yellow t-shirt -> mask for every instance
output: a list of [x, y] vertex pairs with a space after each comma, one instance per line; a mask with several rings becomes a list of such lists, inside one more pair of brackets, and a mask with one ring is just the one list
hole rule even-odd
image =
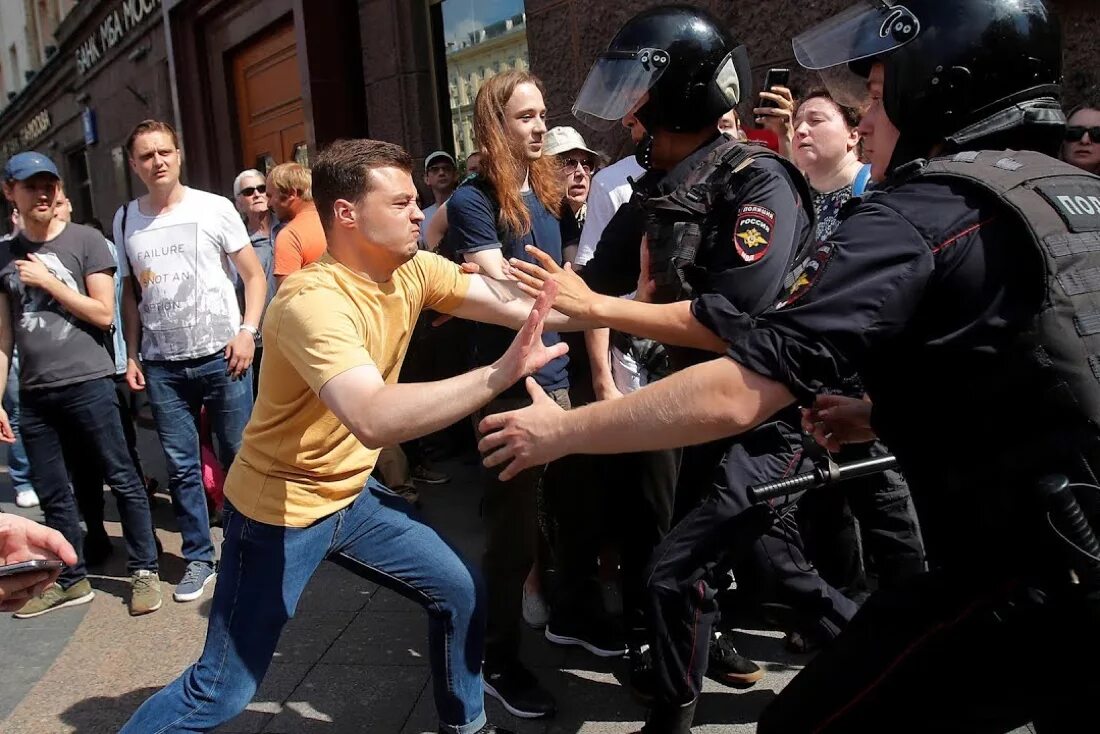
[[380, 450], [365, 448], [317, 396], [328, 380], [354, 367], [374, 364], [387, 384], [396, 383], [414, 325], [425, 307], [448, 312], [464, 300], [469, 280], [456, 265], [432, 253], [421, 252], [395, 271], [387, 283], [376, 283], [356, 274], [328, 256], [288, 277], [267, 309], [263, 327], [264, 350], [260, 378], [261, 389], [243, 437], [243, 443], [226, 479], [225, 494], [237, 510], [251, 518], [272, 525], [304, 527], [351, 504], [364, 486], [375, 465]]

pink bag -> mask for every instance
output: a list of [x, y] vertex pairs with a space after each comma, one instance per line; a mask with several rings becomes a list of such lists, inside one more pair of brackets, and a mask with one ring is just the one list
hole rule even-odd
[[226, 475], [218, 458], [213, 448], [211, 432], [205, 407], [203, 408], [200, 417], [200, 450], [202, 481], [208, 504], [212, 508], [221, 510], [224, 500], [224, 493], [223, 489]]

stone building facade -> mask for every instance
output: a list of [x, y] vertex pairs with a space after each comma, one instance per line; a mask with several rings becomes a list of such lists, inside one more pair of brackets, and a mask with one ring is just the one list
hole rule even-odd
[[[450, 67], [469, 61], [479, 77], [503, 64], [521, 64], [518, 51], [499, 39], [525, 38], [530, 68], [546, 82], [550, 124], [572, 124], [613, 158], [627, 150], [621, 130], [598, 135], [578, 125], [568, 110], [593, 60], [625, 19], [661, 0], [525, 0], [525, 33], [503, 33], [447, 55], [441, 3], [467, 0], [81, 0], [34, 0], [35, 5], [68, 9], [47, 39], [36, 25], [38, 67], [19, 70], [23, 80], [0, 111], [0, 165], [12, 153], [31, 146], [53, 156], [62, 168], [78, 219], [108, 222], [118, 206], [141, 189], [129, 169], [123, 144], [130, 128], [145, 117], [174, 121], [182, 136], [186, 182], [228, 195], [234, 175], [245, 167], [265, 167], [290, 159], [308, 161], [318, 148], [339, 137], [368, 136], [401, 143], [417, 158], [440, 148], [467, 154], [475, 143], [464, 132], [474, 87], [470, 73], [450, 75]], [[794, 66], [789, 38], [846, 5], [849, 0], [773, 0], [763, 3], [693, 0], [730, 23], [749, 48], [758, 87], [768, 67]], [[1100, 13], [1095, 12], [1096, 0], [1051, 0], [1065, 23], [1066, 105], [1100, 96]], [[33, 0], [1, 2], [6, 33], [12, 32], [8, 19]], [[808, 85], [812, 80], [796, 72], [794, 83]], [[459, 138], [453, 134], [452, 117], [458, 120]], [[467, 76], [464, 96], [458, 79]], [[0, 64], [9, 53], [0, 48]]]

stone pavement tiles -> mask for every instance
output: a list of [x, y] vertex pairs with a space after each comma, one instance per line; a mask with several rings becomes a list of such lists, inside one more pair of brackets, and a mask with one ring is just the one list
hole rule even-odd
[[[210, 596], [190, 605], [170, 601], [171, 585], [182, 575], [183, 564], [168, 498], [159, 496], [153, 510], [165, 551], [161, 561], [167, 599], [161, 611], [139, 618], [128, 617], [125, 604], [127, 587], [119, 525], [108, 523], [117, 548], [109, 564], [91, 579], [98, 593], [92, 604], [23, 621], [0, 617], [0, 660], [4, 660], [4, 675], [0, 677], [0, 729], [4, 734], [115, 733], [137, 706], [196, 659], [203, 643]], [[432, 734], [436, 724], [427, 655], [426, 616], [415, 604], [331, 564], [324, 564], [305, 591], [295, 619], [288, 624], [267, 677], [247, 711], [217, 731], [238, 734], [336, 734], [366, 732], [385, 734]], [[523, 658], [558, 699], [560, 714], [551, 721], [522, 721], [507, 714], [493, 699], [487, 703], [491, 719], [525, 734], [621, 734], [638, 728], [644, 711], [625, 693], [623, 661], [597, 659], [579, 650], [553, 647], [532, 630], [525, 633]], [[695, 734], [729, 734], [754, 731], [757, 715], [806, 659], [786, 653], [776, 632], [748, 630], [737, 640], [743, 651], [769, 669], [767, 678], [753, 690], [737, 692], [708, 681], [697, 713]], [[456, 478], [448, 485], [423, 489], [426, 516], [468, 557], [480, 557], [482, 537], [477, 509], [479, 492], [477, 467], [451, 462], [441, 467]], [[0, 486], [0, 502], [10, 496]]]

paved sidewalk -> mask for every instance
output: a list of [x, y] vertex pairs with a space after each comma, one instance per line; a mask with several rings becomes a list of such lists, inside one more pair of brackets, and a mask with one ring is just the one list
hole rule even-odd
[[[170, 599], [172, 585], [183, 573], [179, 542], [167, 496], [159, 495], [153, 510], [165, 550], [161, 569], [165, 584], [165, 606], [155, 614], [133, 619], [126, 612], [127, 580], [119, 525], [108, 523], [117, 548], [109, 564], [91, 579], [98, 595], [91, 604], [23, 621], [0, 615], [0, 731], [4, 734], [115, 733], [138, 705], [197, 658], [204, 638], [210, 596], [192, 604], [177, 604]], [[426, 615], [415, 605], [334, 565], [324, 564], [305, 592], [295, 619], [287, 626], [271, 669], [256, 699], [241, 716], [218, 731], [242, 734], [341, 734], [345, 733], [414, 734], [434, 732], [436, 724], [427, 662]], [[624, 662], [597, 659], [582, 651], [552, 646], [532, 631], [525, 637], [525, 659], [558, 700], [560, 712], [553, 721], [520, 721], [489, 699], [490, 719], [525, 734], [623, 734], [639, 727], [643, 713], [623, 688]], [[776, 632], [746, 630], [738, 641], [742, 651], [765, 666], [769, 675], [750, 691], [737, 692], [708, 681], [696, 718], [695, 734], [730, 734], [754, 731], [758, 714], [807, 658], [786, 653]], [[451, 483], [422, 491], [426, 515], [467, 557], [480, 557], [482, 536], [478, 513], [478, 466], [450, 461], [439, 466], [454, 477]], [[146, 468], [165, 484], [161, 451], [150, 431], [140, 432]], [[0, 477], [0, 508], [14, 511], [6, 477]]]
[[[107, 523], [117, 549], [107, 565], [91, 578], [97, 594], [92, 604], [23, 621], [0, 616], [0, 658], [5, 672], [0, 678], [0, 730], [5, 734], [114, 733], [139, 704], [190, 664], [202, 648], [210, 597], [187, 605], [170, 600], [171, 587], [184, 571], [168, 497], [160, 494], [153, 508], [159, 535], [165, 547], [161, 569], [166, 591], [164, 608], [146, 617], [129, 618], [125, 604], [128, 583], [119, 525]], [[427, 657], [426, 616], [417, 606], [334, 565], [324, 564], [307, 589], [294, 620], [287, 627], [271, 669], [256, 699], [240, 717], [218, 731], [241, 733], [320, 733], [367, 732], [413, 734], [436, 731]], [[641, 724], [642, 709], [629, 698], [620, 682], [626, 670], [622, 661], [600, 660], [578, 650], [554, 647], [532, 631], [524, 638], [525, 658], [559, 701], [560, 713], [553, 721], [520, 721], [490, 701], [490, 718], [522, 732], [594, 734], [629, 732]], [[696, 732], [708, 734], [752, 732], [757, 715], [804, 660], [785, 653], [775, 632], [748, 632], [743, 650], [769, 668], [767, 680], [752, 690], [739, 693], [710, 682], [698, 711]], [[482, 535], [478, 514], [479, 472], [477, 465], [449, 462], [439, 466], [454, 477], [451, 483], [422, 491], [427, 518], [468, 557], [480, 558]], [[141, 430], [142, 455], [149, 471], [165, 485], [162, 455], [152, 432]], [[5, 511], [15, 511], [5, 476], [0, 481], [0, 503]], [[108, 497], [108, 517], [113, 517], [113, 501]], [[18, 512], [40, 518], [38, 511]]]

